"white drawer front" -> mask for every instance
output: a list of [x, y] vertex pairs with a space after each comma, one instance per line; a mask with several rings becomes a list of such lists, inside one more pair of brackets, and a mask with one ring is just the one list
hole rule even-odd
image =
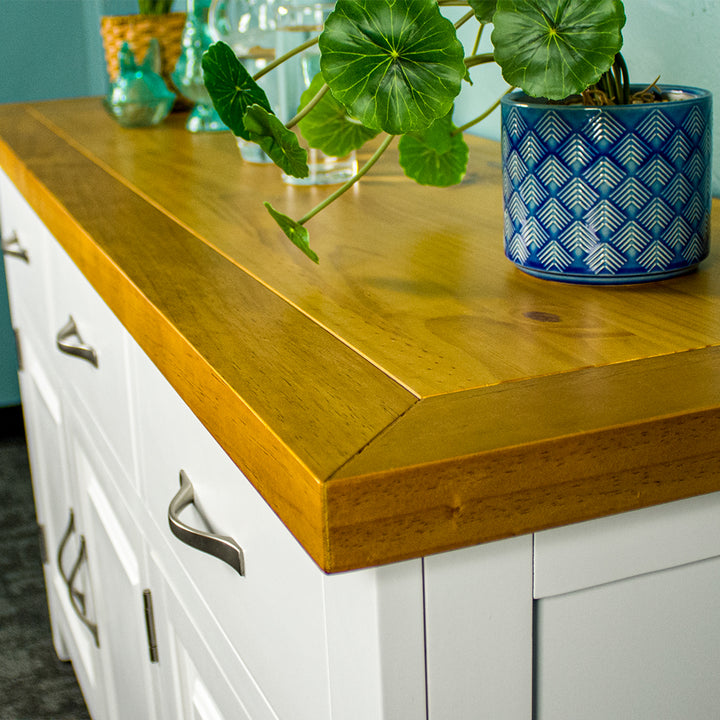
[[[134, 366], [137, 388], [139, 452], [142, 486], [148, 511], [167, 541], [167, 550], [182, 564], [207, 606], [281, 720], [323, 720], [330, 717], [323, 595], [323, 574], [148, 359], [140, 353]], [[213, 532], [233, 538], [243, 549], [245, 564], [244, 577], [223, 561], [186, 545], [171, 534], [168, 525], [168, 505], [179, 489], [179, 472], [184, 469], [194, 487], [196, 502]], [[182, 512], [181, 521], [204, 530], [209, 529], [192, 506]]]
[[[127, 348], [129, 336], [121, 324], [60, 246], [55, 243], [50, 246], [49, 256], [53, 275], [52, 321], [53, 362], [62, 380], [65, 392], [88, 413], [88, 420], [95, 424], [114, 452], [127, 475], [134, 478], [135, 470], [130, 401], [130, 387], [127, 369]], [[96, 354], [97, 367], [87, 357], [70, 354], [57, 346], [58, 335], [72, 317], [79, 335], [71, 335], [62, 342], [72, 346], [80, 345], [80, 341]]]
[[0, 169], [0, 224], [8, 287], [14, 324], [19, 325], [17, 315], [20, 311], [23, 316], [23, 331], [30, 331], [43, 345], [39, 350], [44, 353], [48, 346], [47, 339], [49, 332], [48, 310], [50, 306], [47, 276], [47, 254], [51, 239], [46, 229], [37, 216], [4, 173]]

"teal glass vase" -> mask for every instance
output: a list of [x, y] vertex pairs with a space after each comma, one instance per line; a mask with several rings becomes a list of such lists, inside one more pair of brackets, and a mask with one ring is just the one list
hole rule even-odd
[[203, 54], [213, 42], [208, 25], [208, 16], [210, 0], [187, 0], [187, 18], [182, 38], [182, 49], [171, 79], [184, 98], [195, 104], [187, 119], [186, 128], [191, 132], [205, 132], [224, 131], [228, 129], [219, 116], [205, 87], [201, 63]]
[[137, 64], [128, 44], [124, 42], [119, 53], [119, 74], [116, 80], [112, 83], [104, 104], [109, 113], [124, 127], [140, 127], [156, 125], [166, 118], [172, 107], [177, 96], [170, 91], [160, 74], [160, 61], [159, 44], [156, 38], [152, 38], [143, 64]]

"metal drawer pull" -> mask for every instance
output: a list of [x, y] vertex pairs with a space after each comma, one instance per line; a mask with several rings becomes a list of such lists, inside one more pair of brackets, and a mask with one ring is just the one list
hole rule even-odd
[[[85, 344], [80, 335], [73, 317], [69, 316], [67, 323], [60, 330], [56, 336], [56, 342], [58, 349], [64, 353], [81, 358], [89, 362], [96, 367], [98, 367], [98, 361], [97, 354], [94, 348]], [[70, 342], [70, 338], [75, 338], [75, 342]]]
[[[60, 575], [69, 590], [71, 586], [70, 580], [63, 567], [62, 558], [67, 544], [75, 529], [74, 524], [74, 513], [71, 507], [69, 514], [69, 521], [66, 529], [64, 532], [58, 547], [57, 556], [57, 564]], [[85, 598], [83, 593], [77, 590], [72, 590], [75, 598], [81, 607], [84, 614], [85, 611]]]
[[[211, 534], [189, 527], [179, 519], [179, 515], [185, 508], [194, 503], [194, 492], [192, 484], [184, 470], [180, 470], [180, 489], [170, 502], [168, 513], [169, 526], [173, 534], [184, 543], [196, 549], [214, 556], [225, 562], [235, 569], [240, 575], [244, 575], [244, 560], [243, 551], [235, 541], [230, 537]], [[197, 509], [206, 525], [209, 525], [196, 505]]]
[[57, 562], [60, 574], [64, 582], [68, 585], [68, 578], [64, 571], [62, 563], [62, 557], [67, 544], [74, 531], [74, 513], [71, 507], [69, 514], [68, 524], [63, 534], [58, 547], [57, 556]]
[[21, 246], [19, 239], [16, 233], [13, 232], [9, 238], [2, 240], [2, 254], [21, 259], [27, 263], [30, 262], [29, 256], [27, 250]]
[[76, 600], [78, 592], [74, 588], [74, 583], [80, 568], [87, 558], [85, 538], [81, 534], [80, 539], [80, 549], [78, 557], [71, 571], [68, 581], [68, 591], [71, 604], [80, 621], [85, 625], [92, 635], [96, 646], [100, 648], [98, 629], [97, 625], [89, 620], [83, 603], [82, 608]]

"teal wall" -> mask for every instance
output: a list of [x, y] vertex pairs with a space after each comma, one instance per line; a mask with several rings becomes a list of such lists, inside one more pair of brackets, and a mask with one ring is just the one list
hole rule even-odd
[[[135, 0], [0, 0], [0, 103], [77, 96], [98, 95], [104, 93], [107, 81], [99, 31], [99, 19], [101, 14], [132, 12], [137, 8]], [[9, 314], [5, 281], [4, 266], [0, 262], [0, 407], [19, 404], [15, 342]]]
[[103, 62], [102, 45], [99, 30], [99, 19], [102, 14], [118, 14], [136, 11], [136, 0], [0, 0], [0, 102], [10, 102], [103, 94], [107, 82]]
[[[106, 83], [99, 28], [100, 15], [133, 12], [137, 6], [136, 0], [0, 0], [0, 102], [104, 93]], [[701, 86], [714, 91], [717, 105], [720, 101], [720, 65], [717, 61], [718, 35], [720, 28], [720, 0], [625, 0], [628, 21], [625, 31], [625, 53], [633, 78], [639, 82], [650, 82], [660, 74], [662, 82]], [[486, 66], [473, 70], [474, 85], [465, 88], [458, 103], [460, 118], [466, 120], [478, 114], [501, 94], [505, 86], [496, 67]], [[493, 138], [498, 138], [499, 120], [494, 115], [476, 129], [476, 133]], [[714, 168], [714, 191], [720, 196], [720, 137], [715, 143]], [[448, 9], [447, 14], [458, 18], [461, 9]], [[184, 9], [186, 2], [176, 0], [176, 9]]]
[[[661, 83], [680, 84], [705, 88], [713, 92], [716, 118], [720, 116], [720, 63], [718, 59], [720, 24], [720, 0], [624, 0], [627, 22], [624, 32], [624, 53], [633, 82], [650, 84], [659, 74]], [[457, 106], [457, 112], [460, 122], [465, 122], [478, 115], [501, 95], [506, 87], [496, 66], [483, 66], [472, 70], [473, 85], [464, 88]], [[717, 120], [714, 124], [713, 193], [720, 197], [720, 137]], [[484, 137], [499, 139], [499, 118], [496, 112], [472, 131]], [[462, 38], [467, 47], [471, 47], [474, 30]], [[455, 19], [463, 13], [457, 9], [448, 10], [447, 15]], [[484, 38], [481, 50], [490, 48], [489, 38]]]

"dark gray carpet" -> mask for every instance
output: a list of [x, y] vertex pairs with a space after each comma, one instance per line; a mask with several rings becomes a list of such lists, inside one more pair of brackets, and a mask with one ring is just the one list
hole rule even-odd
[[51, 638], [27, 455], [20, 411], [16, 408], [1, 408], [0, 413], [0, 720], [90, 720], [70, 663], [59, 662], [54, 650]]

